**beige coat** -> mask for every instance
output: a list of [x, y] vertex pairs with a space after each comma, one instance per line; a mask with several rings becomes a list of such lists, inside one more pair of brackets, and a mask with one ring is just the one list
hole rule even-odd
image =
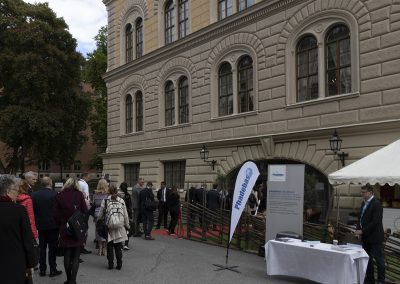
[[[112, 229], [108, 230], [108, 237], [107, 242], [113, 241], [115, 243], [123, 242], [127, 240], [128, 240], [128, 238], [127, 233], [125, 228], [129, 229], [129, 219], [127, 211], [124, 200], [122, 198], [118, 197], [117, 196], [117, 201], [123, 204], [124, 215], [124, 219], [125, 227], [120, 228], [116, 229]], [[101, 204], [101, 205], [99, 213], [99, 218], [104, 218], [105, 208], [105, 200], [103, 200]], [[108, 200], [112, 199], [110, 195], [107, 199]]]

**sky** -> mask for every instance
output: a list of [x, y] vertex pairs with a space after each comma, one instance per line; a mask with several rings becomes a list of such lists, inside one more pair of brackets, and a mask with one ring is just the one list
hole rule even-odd
[[57, 17], [63, 17], [69, 27], [69, 31], [76, 40], [78, 44], [77, 49], [80, 52], [85, 56], [89, 52], [93, 51], [96, 47], [94, 38], [97, 34], [101, 26], [107, 25], [107, 15], [106, 8], [102, 1], [103, 0], [23, 0], [24, 2], [31, 3], [49, 3], [49, 7], [57, 14]]

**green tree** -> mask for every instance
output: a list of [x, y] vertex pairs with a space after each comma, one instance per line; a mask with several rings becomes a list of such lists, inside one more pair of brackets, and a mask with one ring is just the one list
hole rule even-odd
[[91, 163], [93, 167], [103, 164], [99, 155], [105, 151], [107, 143], [107, 90], [105, 82], [103, 78], [107, 68], [107, 26], [103, 26], [99, 30], [98, 34], [95, 36], [96, 48], [92, 53], [88, 53], [83, 75], [85, 81], [90, 83], [95, 93], [95, 99], [93, 103], [93, 108], [89, 116], [89, 118], [92, 134], [92, 138], [98, 147], [98, 153]]
[[20, 0], [0, 0], [0, 136], [0, 140], [13, 149], [11, 160], [19, 159], [24, 161], [27, 156], [34, 159], [65, 160], [61, 155], [70, 159], [74, 156], [84, 140], [81, 132], [85, 127], [89, 104], [87, 96], [81, 94], [80, 80], [83, 58], [81, 54], [76, 51], [76, 41], [68, 31], [68, 27], [62, 18], [57, 18], [54, 12], [45, 4], [28, 4]]

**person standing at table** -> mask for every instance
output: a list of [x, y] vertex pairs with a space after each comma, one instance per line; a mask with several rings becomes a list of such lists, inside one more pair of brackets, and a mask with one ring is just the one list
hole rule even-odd
[[385, 267], [383, 251], [384, 232], [382, 223], [383, 213], [383, 209], [379, 201], [374, 197], [372, 185], [368, 184], [363, 186], [361, 192], [363, 199], [360, 209], [359, 221], [357, 224], [357, 229], [354, 234], [359, 238], [361, 237], [363, 247], [369, 256], [369, 259], [364, 283], [375, 283], [374, 276], [374, 259], [376, 263], [378, 275], [378, 283], [385, 283]]

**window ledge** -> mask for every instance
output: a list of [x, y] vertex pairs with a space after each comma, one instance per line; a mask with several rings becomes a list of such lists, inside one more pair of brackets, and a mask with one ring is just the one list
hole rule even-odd
[[291, 104], [286, 106], [287, 109], [295, 108], [300, 107], [322, 103], [332, 101], [344, 99], [348, 99], [358, 97], [360, 96], [360, 92], [353, 92], [351, 93], [350, 93], [338, 95], [328, 97], [320, 98], [312, 100], [301, 102]]
[[169, 126], [160, 127], [158, 130], [161, 131], [172, 129], [187, 127], [191, 126], [191, 123], [184, 123], [180, 124], [177, 124]]
[[230, 119], [239, 117], [243, 117], [257, 115], [258, 113], [258, 111], [256, 110], [254, 111], [239, 113], [237, 113], [229, 115], [219, 117], [215, 117], [211, 118], [211, 121], [218, 121]]
[[127, 137], [140, 135], [144, 134], [144, 131], [137, 131], [139, 132], [134, 132], [120, 135], [121, 138]]

